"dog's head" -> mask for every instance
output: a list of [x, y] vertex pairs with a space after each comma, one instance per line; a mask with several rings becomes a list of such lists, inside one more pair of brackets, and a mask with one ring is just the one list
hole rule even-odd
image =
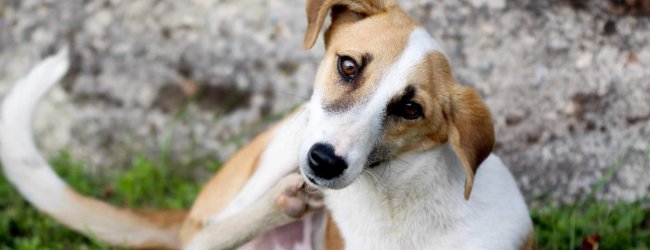
[[309, 0], [307, 4], [308, 25], [304, 42], [305, 48], [312, 48], [328, 13], [331, 13], [331, 25], [324, 34], [326, 52], [316, 76], [313, 95], [309, 105], [309, 118], [305, 139], [300, 146], [300, 167], [302, 172], [312, 183], [324, 187], [337, 189], [345, 187], [357, 179], [365, 168], [371, 168], [405, 153], [419, 152], [449, 143], [467, 172], [464, 197], [469, 198], [475, 171], [492, 150], [494, 143], [494, 132], [489, 111], [474, 90], [458, 85], [453, 78], [447, 58], [435, 40], [391, 0]]

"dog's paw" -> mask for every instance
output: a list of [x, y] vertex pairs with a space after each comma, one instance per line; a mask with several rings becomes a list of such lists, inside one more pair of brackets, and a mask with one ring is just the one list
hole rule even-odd
[[298, 174], [291, 174], [282, 181], [284, 191], [276, 198], [275, 206], [286, 215], [292, 218], [299, 218], [308, 212], [324, 207], [323, 196], [322, 192], [318, 189], [310, 185]]

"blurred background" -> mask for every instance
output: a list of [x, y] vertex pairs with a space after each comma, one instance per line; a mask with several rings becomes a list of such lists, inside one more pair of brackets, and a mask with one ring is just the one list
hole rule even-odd
[[[0, 0], [0, 97], [36, 63], [67, 44], [72, 47], [73, 61], [71, 72], [49, 95], [42, 105], [36, 123], [37, 138], [45, 152], [53, 158], [65, 150], [67, 156], [82, 162], [84, 174], [105, 176], [118, 174], [134, 165], [134, 155], [173, 167], [197, 182], [205, 180], [217, 165], [269, 124], [309, 97], [315, 72], [323, 51], [321, 39], [313, 50], [302, 50], [302, 38], [306, 25], [304, 0], [198, 0], [176, 1], [140, 0]], [[461, 83], [478, 89], [493, 112], [497, 133], [496, 152], [511, 169], [530, 205], [544, 215], [553, 204], [584, 204], [588, 201], [603, 205], [606, 217], [611, 214], [611, 204], [633, 204], [634, 209], [647, 206], [650, 187], [650, 0], [404, 0], [399, 4], [443, 44], [451, 61], [456, 78]], [[635, 224], [631, 231], [638, 232], [650, 227], [650, 218], [642, 209], [640, 215], [631, 219]], [[586, 229], [571, 246], [579, 246], [583, 238], [593, 233]], [[567, 218], [586, 207], [580, 206], [568, 212]], [[645, 240], [637, 241], [650, 246], [650, 233], [646, 232]]]

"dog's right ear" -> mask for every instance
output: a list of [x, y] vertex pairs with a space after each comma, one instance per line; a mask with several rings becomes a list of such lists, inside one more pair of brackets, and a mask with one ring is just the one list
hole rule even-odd
[[332, 11], [332, 25], [343, 22], [359, 20], [368, 16], [382, 12], [386, 10], [386, 8], [395, 4], [393, 0], [307, 0], [306, 10], [308, 23], [303, 45], [305, 49], [309, 49], [313, 47], [319, 34], [328, 12]]

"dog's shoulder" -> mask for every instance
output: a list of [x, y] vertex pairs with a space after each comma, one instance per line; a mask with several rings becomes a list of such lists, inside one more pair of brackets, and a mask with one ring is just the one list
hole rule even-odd
[[[473, 216], [465, 219], [471, 221], [470, 226], [465, 228], [463, 235], [478, 247], [485, 249], [519, 249], [527, 239], [532, 231], [532, 222], [529, 216], [527, 206], [514, 178], [507, 167], [498, 156], [492, 154], [485, 160], [477, 173], [475, 188], [475, 192], [467, 203], [472, 211]], [[496, 241], [492, 239], [511, 239], [508, 241]], [[484, 245], [487, 243], [496, 245], [491, 246]]]

